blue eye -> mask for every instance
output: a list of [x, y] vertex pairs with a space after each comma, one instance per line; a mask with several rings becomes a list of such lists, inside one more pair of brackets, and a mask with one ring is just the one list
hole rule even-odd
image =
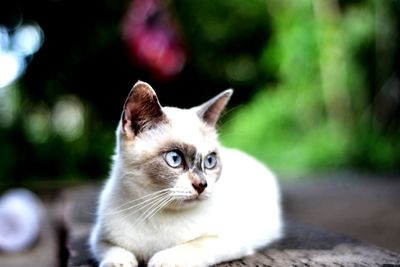
[[216, 154], [214, 153], [210, 153], [210, 154], [206, 156], [204, 163], [204, 167], [207, 169], [211, 169], [215, 167], [217, 163], [217, 161]]
[[177, 167], [181, 166], [182, 162], [183, 162], [183, 158], [182, 157], [178, 151], [173, 150], [166, 153], [165, 152], [164, 158], [166, 162], [169, 166], [173, 168], [177, 168]]

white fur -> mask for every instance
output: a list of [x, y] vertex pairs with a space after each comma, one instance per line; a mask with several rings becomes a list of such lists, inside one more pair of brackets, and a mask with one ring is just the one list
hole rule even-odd
[[[147, 261], [149, 266], [209, 266], [220, 262], [239, 258], [252, 253], [257, 249], [270, 243], [281, 236], [282, 226], [279, 191], [274, 175], [260, 163], [249, 156], [239, 151], [220, 147], [215, 130], [205, 125], [196, 114], [196, 109], [184, 110], [173, 108], [162, 108], [169, 120], [168, 124], [141, 134], [133, 140], [125, 140], [121, 134], [120, 126], [117, 133], [119, 139], [111, 174], [101, 194], [96, 225], [93, 229], [90, 241], [92, 251], [102, 266], [137, 266], [137, 260]], [[149, 183], [139, 170], [131, 169], [130, 163], [142, 153], [158, 147], [170, 138], [194, 145], [204, 154], [213, 149], [218, 148], [222, 164], [222, 172], [218, 181], [208, 181], [208, 186], [203, 194], [208, 197], [182, 209], [163, 209], [148, 220], [138, 221], [141, 211], [133, 214], [133, 210], [121, 211], [121, 205], [129, 201], [142, 197], [151, 192], [146, 192]], [[195, 193], [189, 182], [182, 179], [178, 179], [177, 184], [189, 196]]]

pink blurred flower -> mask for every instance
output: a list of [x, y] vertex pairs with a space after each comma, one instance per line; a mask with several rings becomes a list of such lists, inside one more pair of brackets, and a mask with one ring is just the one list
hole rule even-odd
[[122, 32], [124, 40], [129, 50], [136, 62], [148, 69], [159, 78], [171, 78], [180, 72], [185, 64], [186, 56], [177, 27], [172, 20], [166, 7], [156, 0], [133, 0], [126, 14], [123, 24]]

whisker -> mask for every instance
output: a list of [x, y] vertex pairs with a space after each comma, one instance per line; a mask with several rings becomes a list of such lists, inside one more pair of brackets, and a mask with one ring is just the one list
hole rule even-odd
[[166, 206], [171, 202], [173, 201], [173, 198], [171, 197], [165, 201], [161, 203], [160, 204], [157, 208], [153, 210], [153, 212], [147, 215], [144, 219], [144, 220], [149, 219], [156, 215], [160, 210]]
[[155, 197], [150, 201], [148, 201], [145, 203], [139, 203], [142, 205], [136, 205], [140, 208], [133, 210], [135, 211], [131, 212], [124, 217], [128, 217], [133, 215], [144, 209], [145, 209], [145, 213], [155, 205], [160, 202], [167, 198], [168, 196], [169, 195], [165, 193], [165, 194]]
[[156, 202], [147, 209], [142, 215], [142, 217], [147, 217], [148, 215], [149, 214], [160, 205], [165, 201], [171, 197], [169, 196], [165, 196], [167, 197], [162, 198], [158, 201]]
[[159, 195], [155, 196], [152, 197], [152, 198], [144, 200], [144, 201], [134, 205], [130, 207], [123, 210], [120, 211], [123, 211], [130, 210], [134, 208], [139, 207], [136, 211], [130, 214], [131, 215], [135, 214], [136, 212], [141, 210], [146, 207], [168, 195], [168, 192], [165, 192]]
[[149, 197], [153, 196], [160, 193], [165, 192], [171, 189], [168, 188], [166, 189], [162, 189], [158, 191], [150, 193], [141, 197], [131, 200], [125, 203], [118, 207], [117, 208], [117, 209], [122, 208], [125, 206], [141, 200], [146, 198]]
[[172, 198], [171, 196], [167, 196], [162, 199], [158, 201], [155, 203], [144, 212], [138, 219], [135, 224], [140, 224], [144, 222], [147, 219], [153, 216], [160, 210], [168, 204], [168, 202], [170, 202]]
[[[109, 215], [118, 214], [135, 208], [144, 205], [144, 207], [147, 206], [143, 204], [145, 204], [156, 200], [168, 194], [169, 192], [165, 190], [162, 190], [155, 192], [134, 200], [128, 202], [116, 208], [116, 210], [104, 213], [101, 214], [105, 215]], [[142, 200], [144, 200], [143, 201], [130, 206], [125, 208], [124, 207], [139, 201]]]

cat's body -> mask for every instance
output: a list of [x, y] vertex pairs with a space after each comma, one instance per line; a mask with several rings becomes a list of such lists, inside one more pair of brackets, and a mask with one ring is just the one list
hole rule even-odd
[[117, 148], [110, 177], [103, 190], [100, 198], [97, 221], [92, 233], [90, 241], [91, 249], [102, 266], [137, 266], [138, 261], [145, 261], [150, 266], [206, 266], [248, 255], [257, 249], [270, 243], [280, 237], [282, 227], [278, 188], [274, 176], [263, 165], [241, 152], [220, 147], [214, 125], [231, 94], [228, 90], [199, 107], [187, 110], [159, 106], [155, 93], [146, 83], [138, 82], [134, 87], [124, 107], [124, 111], [117, 133]]

